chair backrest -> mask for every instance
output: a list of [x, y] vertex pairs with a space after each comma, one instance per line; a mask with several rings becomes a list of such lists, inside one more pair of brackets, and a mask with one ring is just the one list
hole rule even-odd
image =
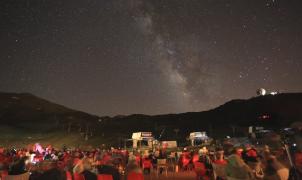
[[204, 163], [199, 162], [195, 162], [194, 165], [194, 170], [196, 174], [203, 176], [206, 174], [206, 168], [204, 164]]
[[98, 174], [97, 176], [97, 180], [113, 180], [113, 179], [112, 175], [108, 174]]
[[294, 158], [296, 167], [298, 165], [301, 165], [302, 163], [302, 154], [300, 151], [299, 153], [295, 153]]
[[190, 162], [190, 159], [185, 157], [184, 158], [183, 156], [182, 161], [183, 166], [187, 166]]
[[157, 165], [166, 165], [166, 161], [167, 163], [166, 159], [157, 159]]
[[144, 177], [142, 173], [130, 172], [127, 176], [127, 180], [144, 180]]
[[143, 160], [143, 163], [142, 164], [143, 168], [151, 168], [152, 166], [151, 160]]
[[85, 179], [84, 175], [76, 173], [74, 173], [73, 178], [74, 176], [74, 180], [85, 180]]
[[7, 176], [8, 176], [8, 171], [2, 171], [1, 174], [1, 176], [0, 176], [2, 180]]
[[72, 180], [72, 174], [68, 171], [66, 171], [66, 180]]

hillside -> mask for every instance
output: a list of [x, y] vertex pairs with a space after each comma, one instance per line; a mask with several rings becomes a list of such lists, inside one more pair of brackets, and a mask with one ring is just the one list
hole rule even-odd
[[19, 128], [24, 128], [28, 130], [40, 130], [36, 127], [42, 127], [43, 131], [47, 130], [51, 130], [70, 121], [79, 123], [88, 121], [89, 122], [94, 122], [100, 119], [96, 116], [92, 115], [82, 112], [70, 109], [65, 107], [48, 101], [27, 93], [19, 93], [21, 94], [13, 93], [0, 93], [0, 122], [2, 125], [6, 125]]
[[177, 114], [160, 115], [154, 116], [138, 115], [134, 115], [118, 118], [110, 119], [112, 128], [119, 125], [127, 122], [127, 126], [120, 126], [118, 130], [123, 132], [136, 131], [150, 131], [150, 129], [159, 134], [164, 128], [165, 130], [166, 137], [174, 136], [176, 129], [179, 129], [178, 134], [186, 135], [190, 132], [195, 131], [206, 130], [212, 132], [213, 135], [218, 132], [224, 131], [222, 132], [230, 131], [232, 126], [236, 126], [247, 127], [252, 125], [263, 126], [271, 128], [277, 128], [289, 126], [293, 122], [302, 120], [302, 93], [290, 93], [286, 94], [280, 94], [273, 96], [271, 95], [255, 97], [247, 100], [232, 100], [212, 110], [200, 112], [192, 112]]
[[[258, 125], [273, 128], [277, 128], [289, 126], [293, 122], [302, 120], [302, 93], [292, 93], [254, 97], [247, 100], [232, 100], [212, 110], [200, 112], [190, 112], [178, 114], [171, 114], [150, 116], [139, 114], [134, 114], [129, 116], [101, 117], [70, 109], [26, 93], [19, 94], [13, 93], [0, 93], [0, 120], [1, 126], [6, 128], [1, 130], [0, 134], [14, 134], [17, 132], [21, 137], [23, 132], [30, 133], [49, 133], [52, 137], [56, 134], [63, 137], [73, 133], [79, 135], [83, 138], [85, 135], [90, 134], [91, 138], [98, 142], [105, 139], [109, 139], [113, 143], [119, 143], [125, 138], [129, 138], [132, 132], [137, 131], [152, 131], [156, 137], [160, 137], [164, 139], [177, 139], [184, 140], [189, 132], [205, 130], [214, 136], [231, 132], [231, 127], [246, 127], [252, 125]], [[4, 129], [11, 129], [8, 132]]]

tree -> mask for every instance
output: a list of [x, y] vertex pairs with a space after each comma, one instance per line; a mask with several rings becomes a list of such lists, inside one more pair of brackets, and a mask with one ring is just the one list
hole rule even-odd
[[236, 126], [232, 124], [230, 126], [232, 130], [232, 135], [234, 138], [236, 131]]
[[179, 128], [176, 128], [172, 130], [176, 133], [175, 134], [176, 140], [178, 136], [178, 134], [180, 130]]
[[67, 132], [70, 133], [71, 132], [72, 122], [70, 120], [68, 123]]
[[90, 127], [88, 123], [86, 124], [85, 137], [86, 142], [87, 141], [89, 137], [89, 133], [90, 131], [89, 127]]

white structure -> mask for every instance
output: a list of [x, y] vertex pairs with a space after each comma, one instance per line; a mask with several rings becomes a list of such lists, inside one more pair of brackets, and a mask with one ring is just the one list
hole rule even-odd
[[263, 96], [266, 95], [266, 90], [263, 88], [261, 88], [257, 90], [257, 95]]
[[154, 137], [152, 136], [152, 132], [136, 132], [132, 134], [132, 139], [129, 139], [133, 141], [133, 148], [135, 149], [139, 149], [137, 148], [141, 149], [144, 145], [145, 148], [152, 148], [153, 146]]
[[201, 132], [191, 132], [189, 138], [190, 141], [192, 146], [196, 146], [204, 143], [207, 143], [210, 139], [207, 135], [205, 131]]
[[278, 93], [278, 91], [277, 91], [270, 92], [270, 95], [277, 95]]

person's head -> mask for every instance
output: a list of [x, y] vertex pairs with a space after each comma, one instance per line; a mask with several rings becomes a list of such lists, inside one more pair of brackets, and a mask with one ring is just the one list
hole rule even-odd
[[75, 150], [74, 157], [76, 158], [80, 158], [80, 152], [76, 151]]
[[235, 154], [241, 157], [242, 155], [243, 149], [239, 147], [234, 147], [233, 151], [232, 149], [232, 154]]
[[247, 152], [249, 150], [252, 149], [252, 146], [249, 144], [245, 144], [245, 145], [244, 147]]
[[242, 167], [244, 164], [244, 162], [241, 158], [241, 157], [236, 154], [232, 154], [234, 155], [229, 156], [227, 160], [228, 164], [234, 167]]
[[302, 169], [302, 152], [299, 152], [295, 154], [294, 157], [294, 161], [295, 165], [298, 169]]
[[269, 154], [270, 150], [270, 149], [268, 145], [264, 145], [263, 150], [264, 152], [268, 152]]
[[199, 154], [202, 155], [206, 155], [208, 153], [208, 149], [206, 147], [202, 147], [199, 151]]
[[224, 157], [224, 151], [223, 150], [220, 150], [216, 151], [216, 152], [215, 156], [216, 154], [216, 159], [223, 159]]

